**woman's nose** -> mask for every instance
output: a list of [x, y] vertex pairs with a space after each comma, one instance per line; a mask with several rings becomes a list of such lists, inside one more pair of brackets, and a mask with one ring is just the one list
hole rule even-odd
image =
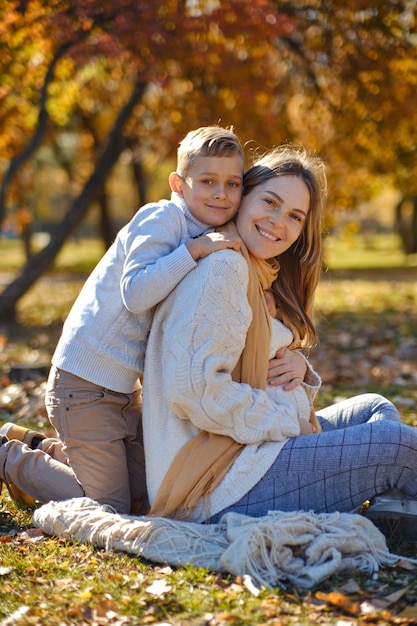
[[269, 218], [269, 222], [273, 228], [280, 231], [280, 232], [284, 232], [285, 226], [285, 222], [283, 214], [280, 210], [275, 210], [270, 214]]

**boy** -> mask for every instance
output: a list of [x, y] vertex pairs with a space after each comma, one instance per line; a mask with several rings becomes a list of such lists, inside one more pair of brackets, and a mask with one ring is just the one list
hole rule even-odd
[[[196, 260], [224, 247], [239, 250], [239, 242], [219, 232], [211, 232], [234, 217], [240, 204], [244, 163], [243, 149], [236, 135], [229, 129], [211, 125], [190, 132], [179, 145], [177, 169], [169, 178], [172, 194], [171, 199], [144, 206], [119, 233], [115, 241], [88, 278], [67, 318], [53, 358], [46, 391], [46, 404], [49, 418], [64, 445], [64, 450], [77, 480], [73, 491], [67, 487], [40, 485], [34, 491], [32, 479], [31, 495], [42, 501], [42, 493], [54, 493], [61, 499], [79, 495], [79, 482], [87, 496], [101, 503], [112, 505], [119, 513], [137, 512], [146, 490], [140, 414], [141, 400], [140, 377], [143, 371], [144, 356], [154, 308], [196, 265]], [[24, 486], [9, 485], [9, 491], [24, 499]], [[0, 433], [13, 439], [13, 428], [6, 424]], [[43, 440], [37, 448], [48, 450], [50, 440]]]

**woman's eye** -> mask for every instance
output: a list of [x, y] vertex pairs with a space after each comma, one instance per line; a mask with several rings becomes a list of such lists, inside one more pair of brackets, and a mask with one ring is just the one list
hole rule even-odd
[[297, 221], [301, 222], [302, 220], [300, 216], [298, 214], [294, 213], [295, 214], [291, 214], [292, 219], [296, 220]]

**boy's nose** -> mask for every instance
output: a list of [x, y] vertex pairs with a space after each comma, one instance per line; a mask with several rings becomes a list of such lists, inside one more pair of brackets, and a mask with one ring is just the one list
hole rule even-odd
[[213, 195], [216, 198], [225, 197], [225, 191], [222, 185], [218, 185], [215, 189]]

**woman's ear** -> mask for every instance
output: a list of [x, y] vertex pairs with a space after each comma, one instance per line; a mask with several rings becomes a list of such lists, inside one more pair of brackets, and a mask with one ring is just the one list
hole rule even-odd
[[176, 172], [171, 172], [169, 176], [169, 183], [171, 190], [171, 191], [176, 193], [181, 197], [183, 197], [183, 180], [181, 176]]

